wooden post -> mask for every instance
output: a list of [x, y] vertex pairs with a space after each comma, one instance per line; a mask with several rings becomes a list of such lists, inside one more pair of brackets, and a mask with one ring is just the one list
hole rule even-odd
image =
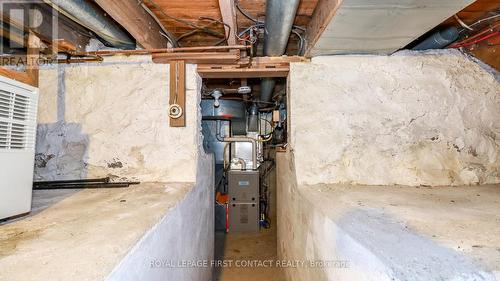
[[39, 67], [38, 62], [41, 43], [39, 38], [31, 31], [29, 33], [26, 61], [27, 59], [26, 71], [31, 80], [33, 86], [38, 88], [39, 82]]
[[219, 4], [220, 10], [222, 17], [223, 22], [227, 24], [229, 26], [224, 26], [225, 30], [226, 33], [225, 33], [228, 38], [228, 45], [236, 45], [237, 43], [236, 37], [237, 29], [236, 15], [235, 8], [233, 0], [219, 0]]
[[[186, 127], [186, 116], [185, 103], [186, 91], [185, 82], [186, 76], [185, 61], [182, 60], [170, 61], [170, 100], [169, 104], [170, 104], [169, 110], [170, 122], [170, 127]], [[177, 114], [180, 107], [180, 116], [176, 118], [172, 117], [176, 112]]]

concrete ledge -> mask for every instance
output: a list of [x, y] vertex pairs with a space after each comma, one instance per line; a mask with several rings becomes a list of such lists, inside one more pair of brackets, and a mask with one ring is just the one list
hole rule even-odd
[[317, 268], [309, 266], [284, 269], [288, 280], [470, 280], [495, 280], [500, 278], [500, 185], [457, 187], [433, 187], [367, 186], [331, 185], [298, 186], [296, 182], [294, 162], [290, 154], [277, 154], [278, 196], [278, 251], [280, 259], [316, 261], [347, 261], [348, 267], [343, 269], [338, 263], [325, 268]]
[[[143, 242], [162, 221], [176, 221], [171, 215], [186, 212], [178, 209], [191, 209], [202, 214], [207, 213], [202, 210], [195, 210], [197, 206], [183, 207], [186, 196], [197, 196], [201, 200], [206, 200], [205, 208], [211, 214], [209, 195], [205, 199], [195, 194], [210, 194], [210, 186], [199, 186], [192, 183], [145, 183], [138, 186], [122, 189], [85, 190], [73, 193], [66, 191], [38, 191], [34, 193], [34, 202], [35, 212], [39, 211], [46, 204], [55, 199], [60, 201], [45, 209], [27, 218], [8, 223], [0, 226], [0, 280], [105, 280], [112, 271], [116, 274], [120, 274], [121, 269], [115, 269], [123, 260], [129, 257], [135, 246]], [[148, 257], [144, 256], [141, 265], [149, 266]], [[160, 240], [154, 245], [158, 247], [168, 242]], [[161, 234], [168, 238], [167, 231]], [[176, 236], [182, 233], [171, 233]], [[173, 253], [167, 251], [166, 256]], [[130, 272], [126, 273], [133, 276]]]

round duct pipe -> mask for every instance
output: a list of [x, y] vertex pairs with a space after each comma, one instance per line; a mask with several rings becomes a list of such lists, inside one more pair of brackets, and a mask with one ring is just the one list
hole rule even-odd
[[105, 44], [112, 47], [123, 49], [136, 49], [136, 41], [118, 25], [111, 17], [107, 16], [99, 7], [87, 0], [43, 0], [56, 10], [70, 19], [94, 32], [98, 37], [105, 41]]
[[[284, 55], [291, 32], [300, 0], [291, 0], [287, 1], [279, 0], [268, 0], [266, 8], [265, 34], [264, 41], [264, 56], [279, 56]], [[260, 95], [257, 99], [262, 102], [259, 103], [259, 107], [266, 107], [272, 98], [274, 87], [276, 83], [275, 78], [263, 78], [261, 81], [261, 86]]]

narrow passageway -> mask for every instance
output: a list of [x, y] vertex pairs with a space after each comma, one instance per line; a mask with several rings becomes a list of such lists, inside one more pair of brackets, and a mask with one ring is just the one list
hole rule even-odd
[[271, 229], [262, 230], [258, 234], [230, 233], [226, 234], [221, 232], [216, 234], [216, 259], [228, 262], [232, 262], [232, 266], [214, 268], [214, 276], [213, 281], [220, 281], [239, 280], [243, 281], [264, 280], [276, 280], [278, 281], [285, 280], [281, 268], [261, 266], [270, 263], [260, 263], [261, 267], [256, 261], [274, 261], [277, 259], [276, 236], [276, 229], [274, 224]]
[[[276, 212], [276, 177], [274, 168], [269, 177], [269, 185], [271, 193], [271, 206], [270, 211], [271, 223], [271, 227], [268, 229], [261, 228], [259, 233], [233, 233], [215, 232], [215, 259], [225, 262], [224, 266], [214, 268], [213, 275], [213, 281], [231, 281], [235, 280], [244, 281], [262, 280], [279, 281], [284, 281], [285, 279], [282, 269], [274, 267], [275, 261], [278, 259], [277, 254], [277, 235]], [[268, 267], [269, 263], [273, 266]]]

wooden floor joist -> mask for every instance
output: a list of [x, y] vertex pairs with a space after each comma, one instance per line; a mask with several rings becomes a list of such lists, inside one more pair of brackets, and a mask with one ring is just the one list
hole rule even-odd
[[151, 15], [146, 12], [147, 11], [140, 6], [140, 1], [134, 0], [95, 0], [96, 3], [104, 10], [116, 21], [126, 29], [143, 48], [161, 48], [167, 46], [167, 40], [161, 35], [162, 29]]

